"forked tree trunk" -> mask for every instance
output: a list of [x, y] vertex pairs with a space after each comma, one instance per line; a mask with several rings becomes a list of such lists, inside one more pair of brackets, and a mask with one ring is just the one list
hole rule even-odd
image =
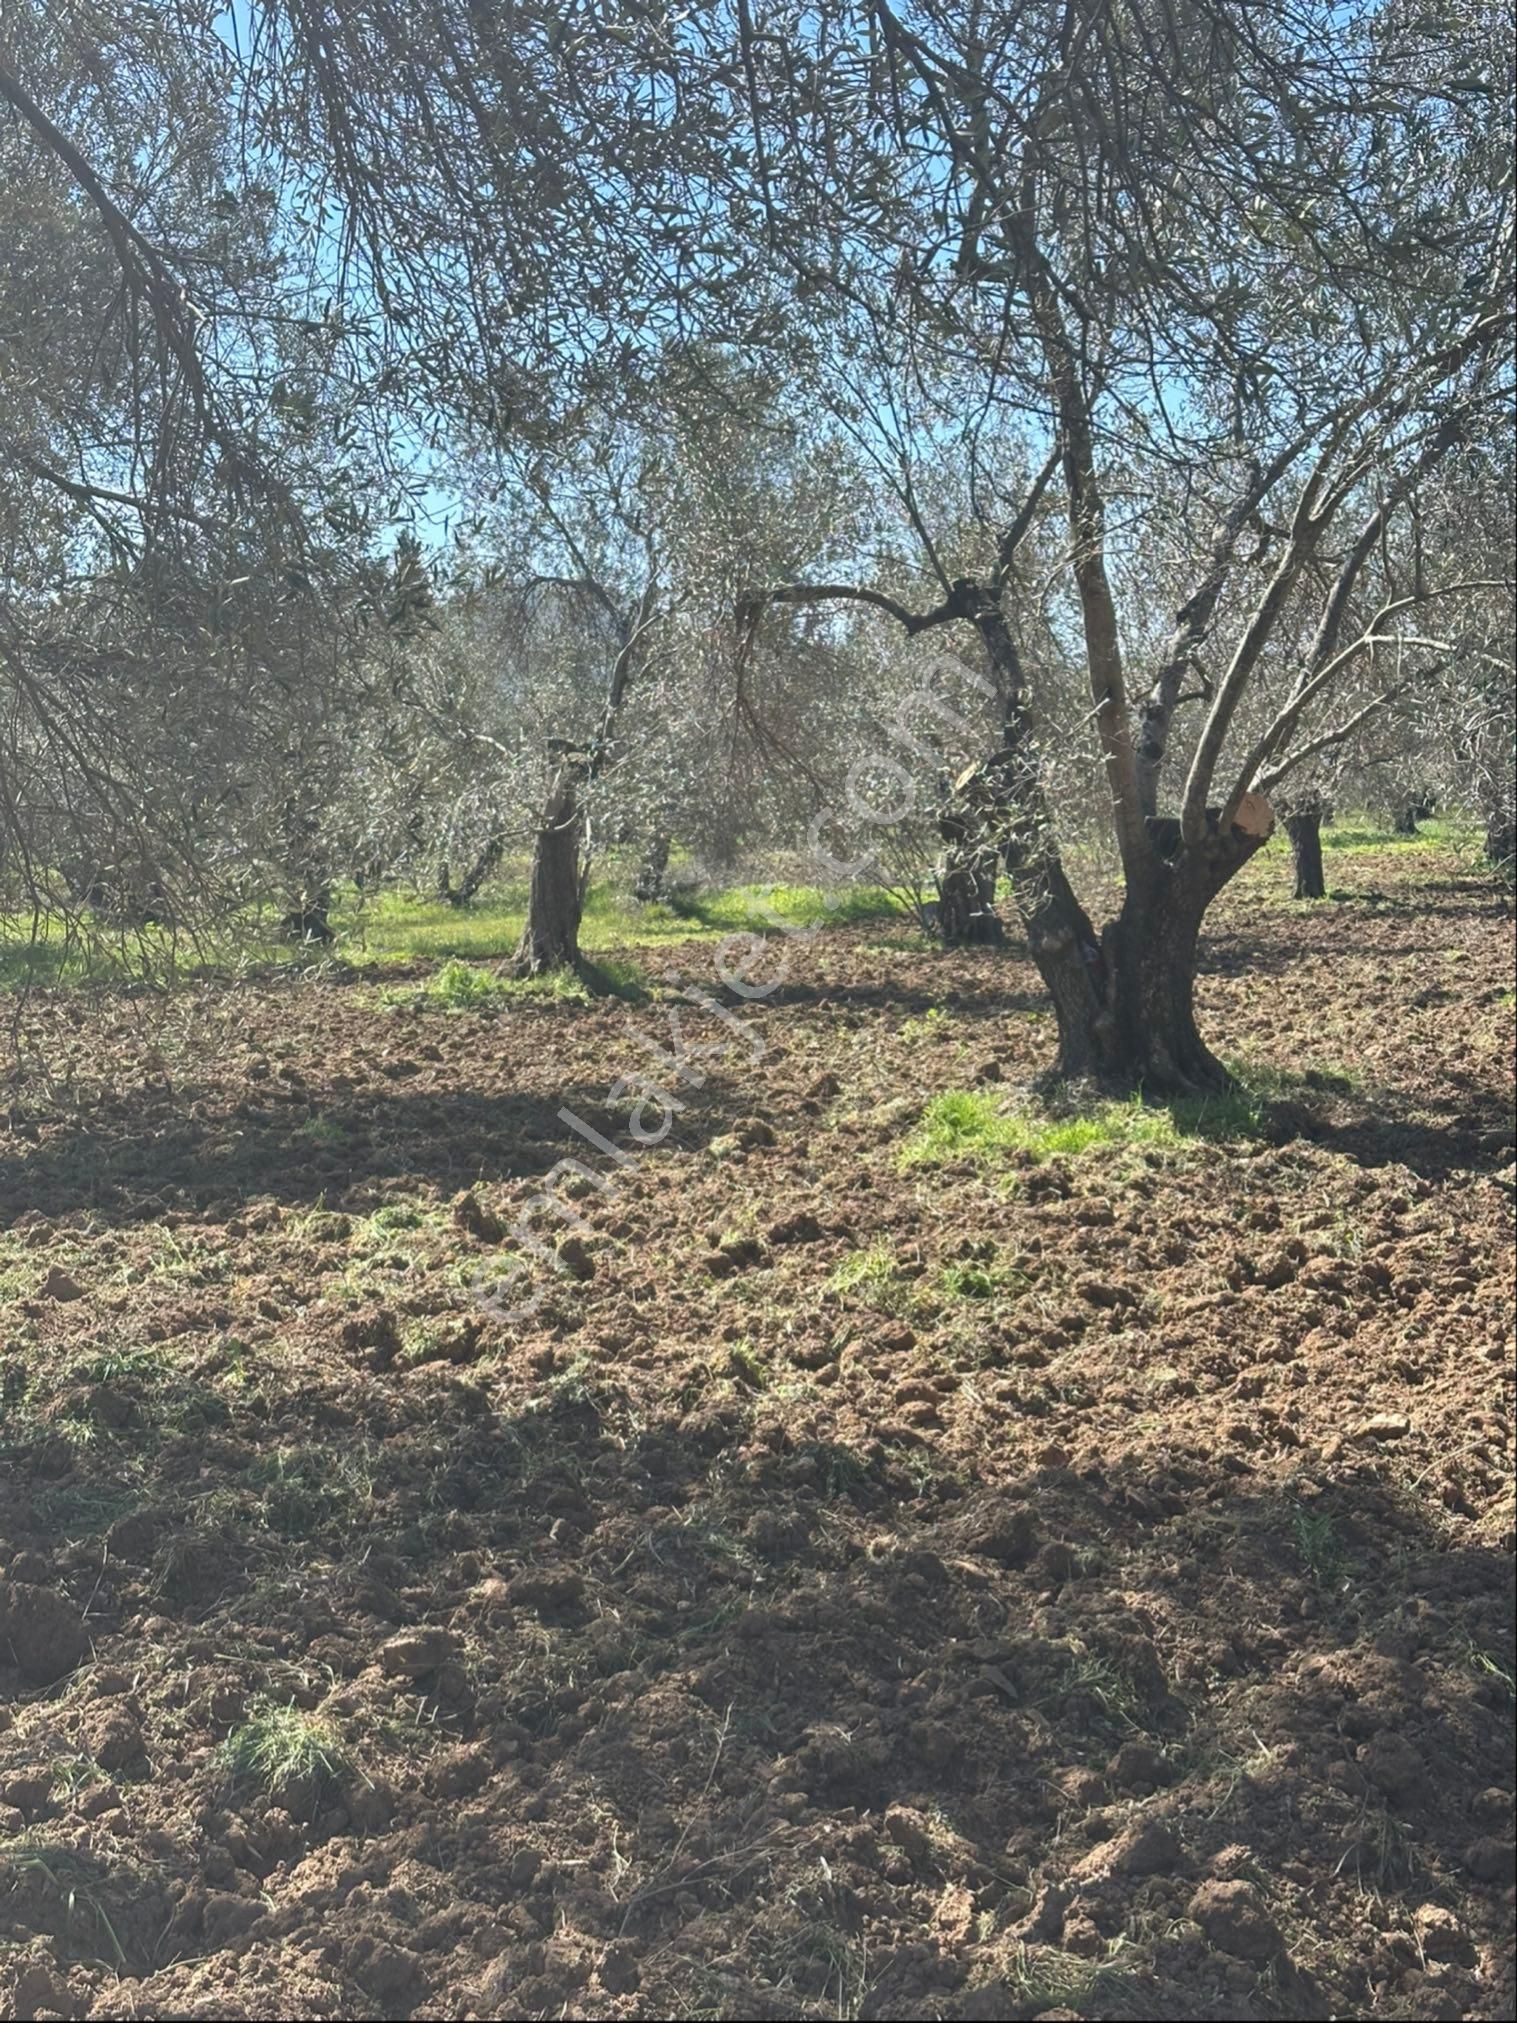
[[1322, 810], [1314, 807], [1285, 815], [1285, 825], [1292, 852], [1295, 874], [1294, 897], [1298, 900], [1320, 900], [1326, 897], [1321, 835]]
[[1033, 872], [1019, 898], [1028, 921], [1030, 949], [1054, 1003], [1059, 1032], [1058, 1075], [1067, 1078], [1091, 1078], [1108, 1087], [1167, 1098], [1226, 1090], [1231, 1076], [1202, 1039], [1195, 1020], [1194, 993], [1200, 927], [1211, 900], [1267, 838], [1274, 821], [1261, 797], [1249, 796], [1226, 837], [1214, 830], [1198, 845], [1166, 858], [1157, 842], [1149, 874], [1129, 885], [1121, 912], [1098, 937], [1060, 872]]
[[1059, 1029], [1058, 1075], [1067, 1078], [1090, 1078], [1109, 1088], [1160, 1097], [1203, 1094], [1228, 1088], [1230, 1075], [1202, 1040], [1195, 1018], [1194, 990], [1199, 932], [1208, 897], [1206, 885], [1164, 865], [1142, 890], [1129, 891], [1120, 915], [1105, 928], [1098, 943], [1085, 931], [1035, 942], [1033, 953], [1054, 1001]]
[[1149, 820], [1146, 864], [1128, 879], [1121, 914], [1098, 936], [1064, 873], [1041, 780], [1019, 656], [998, 606], [986, 602], [974, 616], [1001, 684], [1005, 721], [1005, 747], [978, 771], [987, 812], [982, 832], [996, 837], [1027, 932], [1029, 950], [1053, 1001], [1060, 1036], [1056, 1074], [1156, 1097], [1202, 1094], [1230, 1087], [1230, 1074], [1202, 1041], [1193, 1013], [1199, 928], [1209, 903], [1272, 833], [1274, 816], [1262, 795], [1245, 794], [1226, 833], [1220, 827], [1220, 811], [1208, 811], [1207, 830], [1196, 844], [1184, 844], [1178, 821]]
[[506, 839], [503, 833], [494, 833], [487, 838], [473, 864], [458, 886], [452, 886], [449, 866], [443, 865], [439, 880], [439, 896], [452, 906], [459, 908], [469, 905], [484, 883], [497, 868], [504, 853]]
[[549, 793], [534, 844], [527, 919], [514, 958], [515, 972], [522, 977], [578, 967], [580, 959], [578, 939], [583, 899], [580, 871], [582, 820], [577, 794], [577, 771], [567, 764], [560, 769]]

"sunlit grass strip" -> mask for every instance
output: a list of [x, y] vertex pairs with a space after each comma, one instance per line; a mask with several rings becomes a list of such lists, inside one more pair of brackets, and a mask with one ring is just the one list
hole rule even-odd
[[[714, 937], [735, 932], [847, 924], [900, 917], [904, 909], [892, 895], [872, 887], [852, 887], [832, 892], [814, 886], [752, 884], [645, 905], [608, 886], [593, 886], [587, 895], [578, 938], [587, 955], [609, 948]], [[341, 950], [361, 948], [369, 959], [385, 960], [446, 955], [478, 959], [509, 957], [520, 938], [529, 897], [526, 884], [497, 886], [466, 910], [390, 892], [379, 895], [359, 908], [341, 908], [336, 919]]]
[[899, 1153], [902, 1168], [968, 1159], [988, 1162], [1014, 1151], [1039, 1162], [1054, 1157], [1077, 1157], [1099, 1148], [1128, 1147], [1180, 1148], [1188, 1138], [1226, 1139], [1255, 1134], [1263, 1120], [1263, 1098], [1246, 1086], [1219, 1095], [1151, 1105], [1138, 1098], [1099, 1102], [1063, 1114], [1027, 1108], [1007, 1108], [992, 1094], [975, 1091], [949, 1091], [932, 1099]]

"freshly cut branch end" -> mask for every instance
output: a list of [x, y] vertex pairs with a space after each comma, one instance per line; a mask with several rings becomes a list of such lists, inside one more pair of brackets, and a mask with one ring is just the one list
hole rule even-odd
[[1272, 834], [1276, 824], [1274, 811], [1266, 797], [1259, 792], [1248, 792], [1242, 796], [1233, 819], [1233, 826], [1245, 835], [1262, 843]]

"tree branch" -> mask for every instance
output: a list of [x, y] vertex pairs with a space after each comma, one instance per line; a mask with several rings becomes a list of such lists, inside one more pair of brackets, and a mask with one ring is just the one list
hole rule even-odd
[[1327, 689], [1358, 654], [1377, 645], [1414, 646], [1447, 652], [1448, 642], [1423, 636], [1383, 632], [1379, 629], [1399, 612], [1440, 597], [1480, 588], [1507, 588], [1501, 581], [1472, 579], [1408, 594], [1384, 604], [1361, 635], [1326, 661], [1308, 680], [1298, 683], [1288, 700], [1249, 753], [1224, 806], [1224, 825], [1253, 784], [1260, 767], [1287, 745], [1303, 712], [1316, 697]]
[[915, 613], [888, 594], [860, 586], [843, 584], [787, 584], [740, 597], [736, 609], [737, 623], [752, 632], [767, 604], [805, 605], [833, 601], [860, 602], [887, 613], [911, 636], [945, 623], [973, 616], [975, 608], [970, 585], [962, 578], [954, 583], [948, 597], [928, 611]]
[[1405, 693], [1412, 683], [1404, 680], [1365, 705], [1345, 722], [1309, 741], [1256, 781], [1254, 790], [1267, 796], [1296, 766], [1352, 736], [1370, 717]]
[[1216, 525], [1205, 574], [1187, 601], [1179, 608], [1160, 668], [1141, 710], [1136, 756], [1140, 797], [1146, 815], [1157, 815], [1158, 786], [1173, 715], [1181, 700], [1184, 681], [1205, 638], [1232, 569], [1239, 538], [1275, 486], [1308, 444], [1305, 432], [1286, 445], [1265, 468], [1255, 467], [1249, 484]]
[[0, 63], [0, 95], [74, 179], [99, 214], [129, 288], [148, 303], [161, 338], [181, 368], [202, 427], [210, 440], [221, 440], [213, 402], [198, 355], [184, 290], [174, 279], [162, 254], [118, 207], [81, 149], [46, 115], [13, 72]]

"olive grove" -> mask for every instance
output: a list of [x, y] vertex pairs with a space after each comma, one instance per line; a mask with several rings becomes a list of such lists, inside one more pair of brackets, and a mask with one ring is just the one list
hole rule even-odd
[[[733, 807], [839, 795], [860, 738], [939, 645], [974, 674], [980, 747], [941, 767], [939, 921], [953, 939], [991, 938], [1004, 875], [1057, 1015], [1061, 1072], [1184, 1092], [1226, 1079], [1193, 1014], [1197, 942], [1207, 908], [1285, 816], [1303, 837], [1344, 782], [1478, 803], [1498, 855], [1509, 832], [1511, 276], [1510, 22], [1483, 0], [1443, 10], [1302, 0], [1044, 0], [1014, 7], [856, 0], [709, 0], [692, 8], [628, 7], [254, 0], [228, 25], [185, 6], [126, 21], [106, 44], [82, 8], [35, 12], [0, 71], [28, 256], [80, 309], [39, 333], [31, 404], [13, 405], [0, 451], [19, 483], [4, 620], [12, 760], [8, 850], [154, 886], [166, 862], [280, 865], [286, 925], [319, 939], [337, 874], [408, 867], [467, 904], [510, 842], [534, 841], [523, 970], [571, 963], [595, 828], [647, 844], [643, 889], [658, 890], [670, 839]], [[391, 527], [441, 458], [470, 519], [396, 624]], [[100, 654], [153, 637], [140, 713], [99, 729]], [[1103, 923], [1076, 893], [1068, 847], [1099, 830], [1120, 873], [1121, 900]], [[117, 809], [104, 855], [22, 816], [27, 801]], [[169, 144], [153, 113], [171, 76], [217, 110]], [[226, 810], [238, 847], [189, 848]]]

